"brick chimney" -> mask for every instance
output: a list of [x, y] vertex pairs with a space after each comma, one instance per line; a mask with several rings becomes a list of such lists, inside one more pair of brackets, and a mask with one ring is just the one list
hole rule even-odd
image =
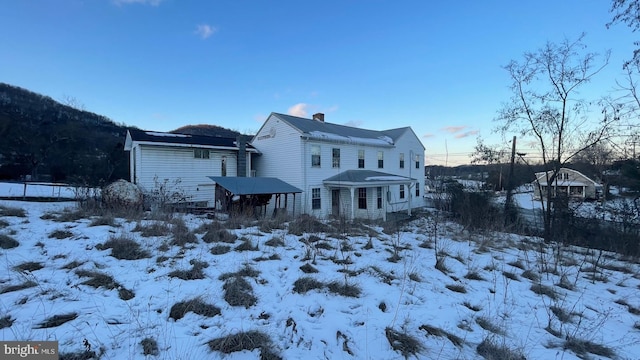
[[324, 113], [315, 113], [312, 118], [317, 121], [324, 122]]

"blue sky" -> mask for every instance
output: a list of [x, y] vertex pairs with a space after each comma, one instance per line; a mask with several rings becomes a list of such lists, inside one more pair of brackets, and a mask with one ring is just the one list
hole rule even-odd
[[506, 143], [495, 131], [497, 110], [509, 97], [509, 80], [503, 65], [543, 46], [548, 41], [559, 42], [565, 38], [574, 39], [585, 31], [588, 50], [598, 52], [612, 51], [610, 64], [590, 86], [594, 95], [606, 95], [621, 77], [621, 62], [631, 57], [635, 35], [622, 24], [608, 30], [610, 0], [579, 0], [393, 1], [371, 0], [279, 1], [97, 0], [24, 1], [4, 0], [0, 17], [0, 80], [59, 100], [74, 99], [86, 109], [116, 121], [148, 130], [169, 131], [187, 124], [214, 124], [247, 133], [256, 132], [271, 111], [310, 117], [314, 112], [324, 112], [328, 122], [375, 129], [411, 126], [426, 147], [426, 163], [454, 165], [468, 163], [478, 135], [488, 143]]

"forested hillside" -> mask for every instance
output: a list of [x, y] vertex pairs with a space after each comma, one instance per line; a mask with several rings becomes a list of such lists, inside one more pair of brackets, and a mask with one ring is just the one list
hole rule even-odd
[[0, 179], [18, 179], [30, 176], [35, 180], [48, 180], [78, 183], [98, 184], [128, 176], [127, 154], [122, 150], [126, 134], [126, 127], [115, 123], [106, 117], [64, 105], [48, 97], [11, 85], [0, 83], [0, 149]]

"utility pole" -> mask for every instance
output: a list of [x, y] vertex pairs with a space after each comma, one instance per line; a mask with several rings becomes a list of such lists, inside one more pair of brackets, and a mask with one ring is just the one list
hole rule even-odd
[[504, 213], [504, 226], [506, 227], [508, 224], [510, 219], [512, 198], [513, 178], [514, 167], [516, 150], [516, 136], [514, 136], [512, 142], [512, 149], [511, 158], [508, 176], [507, 183], [507, 190]]

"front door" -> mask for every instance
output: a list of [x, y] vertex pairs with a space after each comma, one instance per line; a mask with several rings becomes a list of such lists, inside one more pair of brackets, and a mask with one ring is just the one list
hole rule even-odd
[[340, 190], [338, 189], [333, 189], [332, 192], [332, 215], [337, 216], [341, 215], [340, 214]]

